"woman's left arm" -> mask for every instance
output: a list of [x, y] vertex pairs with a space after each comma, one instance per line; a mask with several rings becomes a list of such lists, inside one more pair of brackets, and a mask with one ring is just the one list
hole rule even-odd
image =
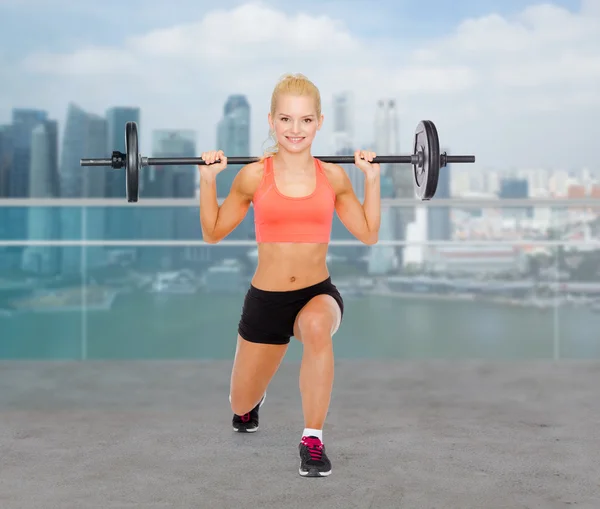
[[330, 165], [334, 171], [332, 182], [336, 195], [336, 211], [341, 221], [348, 230], [352, 234], [359, 240], [368, 245], [373, 245], [377, 243], [380, 224], [381, 211], [380, 192], [380, 165], [369, 162], [375, 157], [375, 152], [363, 151], [355, 151], [355, 165], [364, 172], [365, 180], [365, 197], [362, 206], [355, 193], [350, 180], [344, 169], [338, 165]]

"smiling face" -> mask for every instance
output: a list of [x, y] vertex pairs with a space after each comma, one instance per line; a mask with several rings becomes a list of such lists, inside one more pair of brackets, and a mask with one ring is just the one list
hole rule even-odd
[[314, 98], [309, 95], [301, 95], [283, 94], [278, 97], [274, 112], [269, 112], [269, 123], [280, 148], [290, 152], [297, 153], [310, 147], [318, 131], [322, 127], [323, 115], [319, 115], [318, 107]]

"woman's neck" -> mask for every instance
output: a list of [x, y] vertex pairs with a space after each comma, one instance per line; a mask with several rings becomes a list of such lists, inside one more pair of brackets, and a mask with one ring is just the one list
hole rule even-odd
[[312, 166], [313, 162], [313, 157], [309, 149], [299, 153], [291, 153], [284, 150], [281, 150], [274, 155], [273, 159], [277, 164], [280, 167], [288, 169], [294, 169], [301, 170]]

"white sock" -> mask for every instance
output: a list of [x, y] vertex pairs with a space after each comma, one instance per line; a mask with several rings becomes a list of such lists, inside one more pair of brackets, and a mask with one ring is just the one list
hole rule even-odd
[[323, 431], [321, 430], [313, 429], [309, 428], [305, 428], [302, 435], [304, 437], [313, 436], [319, 438], [323, 443]]

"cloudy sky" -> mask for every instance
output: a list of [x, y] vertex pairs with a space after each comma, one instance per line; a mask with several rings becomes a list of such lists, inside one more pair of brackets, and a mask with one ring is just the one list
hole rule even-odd
[[399, 103], [402, 152], [409, 154], [414, 128], [420, 119], [434, 119], [442, 142], [453, 153], [476, 153], [478, 161], [473, 169], [530, 167], [599, 168], [600, 112], [600, 0], [556, 0], [543, 3], [526, 0], [459, 0], [453, 5], [446, 0], [307, 0], [298, 3], [278, 1], [132, 0], [77, 0], [0, 0], [0, 123], [9, 123], [12, 107], [43, 108], [63, 125], [69, 100], [98, 115], [113, 105], [134, 105], [142, 108], [142, 151], [149, 154], [150, 130], [162, 128], [194, 129], [198, 134], [198, 151], [214, 149], [216, 141], [215, 127], [228, 94], [247, 94], [252, 108], [252, 155], [258, 155], [268, 133], [267, 115], [272, 87], [284, 72], [302, 72], [314, 81], [322, 92], [325, 123], [312, 152], [321, 155], [330, 151], [331, 98], [334, 93], [350, 89], [355, 96], [356, 147], [372, 143], [375, 105], [379, 98], [393, 97]]

